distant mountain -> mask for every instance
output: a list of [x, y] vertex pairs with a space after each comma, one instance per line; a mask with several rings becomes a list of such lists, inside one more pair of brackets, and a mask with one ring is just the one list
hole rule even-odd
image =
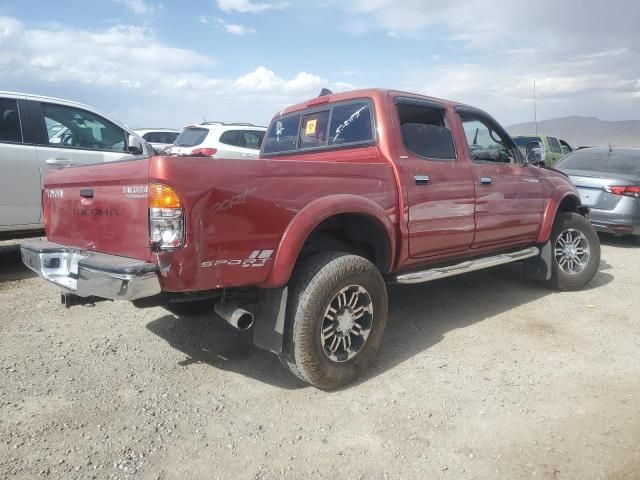
[[[640, 147], [640, 120], [620, 121], [604, 121], [594, 117], [587, 117], [572, 116], [568, 117], [546, 120], [538, 122], [538, 133], [556, 137], [566, 140], [573, 147], [588, 145], [606, 145], [610, 143], [615, 146], [623, 146]], [[511, 136], [533, 134], [536, 130], [534, 122], [529, 122], [506, 127]]]

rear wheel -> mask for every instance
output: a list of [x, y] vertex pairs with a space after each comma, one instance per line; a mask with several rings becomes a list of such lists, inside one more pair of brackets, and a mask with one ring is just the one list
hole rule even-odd
[[388, 305], [386, 287], [380, 273], [372, 263], [363, 257], [333, 252], [328, 252], [312, 256], [298, 264], [291, 282], [286, 324], [284, 351], [280, 358], [283, 364], [294, 374], [304, 381], [323, 389], [335, 389], [353, 381], [370, 365], [381, 343], [386, 325]]
[[567, 291], [580, 289], [590, 281], [596, 275], [600, 261], [600, 246], [599, 239], [595, 230], [589, 221], [581, 215], [573, 212], [561, 212], [557, 215], [550, 239], [552, 250], [552, 278], [547, 282], [554, 288]]

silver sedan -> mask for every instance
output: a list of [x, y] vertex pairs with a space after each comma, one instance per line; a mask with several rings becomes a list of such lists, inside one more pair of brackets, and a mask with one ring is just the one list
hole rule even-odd
[[590, 219], [596, 230], [617, 235], [633, 235], [640, 244], [640, 148], [595, 147], [576, 150], [559, 162], [555, 167], [569, 176], [578, 189], [583, 204], [589, 206], [591, 210]]

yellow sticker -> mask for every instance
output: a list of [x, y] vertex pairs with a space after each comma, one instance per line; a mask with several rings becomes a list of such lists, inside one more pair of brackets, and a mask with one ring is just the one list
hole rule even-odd
[[305, 133], [307, 134], [305, 135], [311, 135], [315, 133], [316, 129], [317, 120], [316, 119], [312, 119], [307, 121]]

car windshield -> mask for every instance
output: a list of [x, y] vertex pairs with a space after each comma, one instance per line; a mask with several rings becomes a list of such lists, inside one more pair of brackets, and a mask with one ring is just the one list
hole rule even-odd
[[555, 167], [564, 170], [581, 170], [607, 173], [628, 174], [640, 175], [640, 149], [624, 149], [615, 147], [611, 149], [607, 148], [589, 148], [578, 150], [569, 155]]
[[182, 133], [178, 137], [173, 145], [180, 147], [192, 147], [201, 144], [204, 140], [208, 134], [209, 130], [205, 128], [193, 127], [189, 127], [184, 129]]
[[541, 138], [540, 137], [530, 136], [516, 136], [518, 137], [513, 137], [513, 139], [518, 147], [522, 148], [526, 148], [527, 144], [531, 142], [539, 142], [542, 144]]

